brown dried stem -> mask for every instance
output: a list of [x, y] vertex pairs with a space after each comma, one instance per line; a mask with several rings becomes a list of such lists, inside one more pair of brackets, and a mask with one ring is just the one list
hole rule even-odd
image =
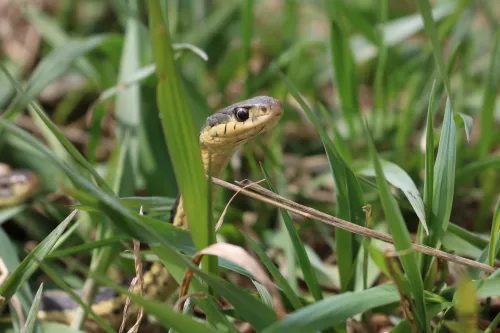
[[[297, 203], [293, 201], [280, 196], [258, 185], [254, 184], [246, 186], [252, 182], [247, 180], [236, 183], [248, 187], [244, 189], [238, 185], [232, 184], [217, 178], [212, 178], [213, 183], [236, 192], [237, 191], [247, 196], [285, 210], [292, 212], [305, 218], [319, 221], [364, 237], [373, 238], [387, 243], [394, 244], [392, 237], [388, 234], [366, 228], [330, 215], [324, 213], [314, 209]], [[481, 263], [426, 246], [412, 242], [413, 249], [419, 252], [459, 264], [479, 269], [483, 271], [491, 273], [495, 272], [495, 268], [486, 264]]]

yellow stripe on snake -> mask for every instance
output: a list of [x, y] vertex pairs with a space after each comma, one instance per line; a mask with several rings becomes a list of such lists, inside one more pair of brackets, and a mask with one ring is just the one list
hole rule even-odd
[[[199, 136], [202, 159], [206, 173], [209, 162], [209, 151], [211, 158], [211, 169], [213, 177], [220, 177], [234, 152], [240, 148], [243, 144], [275, 126], [283, 113], [282, 105], [278, 100], [265, 96], [259, 96], [229, 106], [211, 115], [202, 128]], [[39, 183], [39, 179], [34, 173], [24, 170], [19, 170], [0, 177], [0, 209], [13, 206], [24, 202], [34, 194]], [[61, 291], [55, 290], [45, 292], [38, 316], [40, 320], [53, 321], [70, 324], [75, 317], [77, 304], [69, 295]], [[94, 312], [116, 328], [120, 326], [126, 297], [108, 288], [101, 288], [94, 300], [91, 307]], [[176, 282], [160, 262], [154, 262], [144, 274], [145, 296], [165, 301], [177, 287]], [[184, 210], [181, 195], [172, 209], [171, 221], [176, 227], [187, 228], [188, 224]], [[86, 332], [100, 332], [98, 325], [88, 318], [85, 328]]]

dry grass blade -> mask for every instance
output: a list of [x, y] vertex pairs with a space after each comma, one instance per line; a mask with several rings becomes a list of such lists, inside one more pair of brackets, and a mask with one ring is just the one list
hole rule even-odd
[[[411, 300], [404, 293], [399, 282], [398, 275], [402, 276], [402, 273], [400, 269], [399, 264], [395, 259], [398, 255], [398, 254], [391, 251], [386, 251], [384, 255], [389, 273], [398, 291], [400, 298], [401, 305], [405, 316], [409, 323], [413, 333], [418, 333], [417, 325], [412, 314], [412, 306]], [[399, 271], [396, 274], [396, 268]]]
[[[370, 237], [390, 244], [394, 243], [391, 235], [366, 228], [324, 213], [282, 197], [258, 185], [252, 183], [249, 189], [243, 189], [239, 186], [229, 183], [217, 178], [213, 178], [212, 182], [217, 185], [224, 187], [233, 191], [239, 191], [243, 194], [250, 197], [277, 207], [282, 208], [308, 219], [316, 220], [348, 231], [366, 237]], [[446, 252], [412, 242], [413, 248], [417, 251], [425, 254], [470, 267], [474, 267], [483, 271], [492, 273], [496, 271], [494, 267], [484, 264], [459, 256], [450, 254]], [[237, 182], [242, 185], [247, 185], [248, 181]]]
[[[265, 272], [261, 265], [246, 251], [242, 248], [238, 246], [226, 243], [216, 243], [200, 251], [197, 255], [193, 257], [193, 263], [198, 265], [204, 255], [211, 255], [220, 257], [230, 261], [245, 269], [253, 275], [254, 279], [263, 285], [271, 295], [274, 308], [279, 318], [284, 319], [286, 315], [286, 312], [281, 301], [280, 295], [275, 288], [272, 282]], [[193, 273], [189, 270], [186, 274], [182, 284], [179, 297], [183, 298], [187, 293]], [[179, 303], [179, 309], [183, 309], [184, 301]]]
[[[144, 294], [143, 271], [143, 266], [140, 254], [140, 242], [134, 239], [133, 242], [134, 253], [134, 257], [136, 276], [131, 282], [129, 289], [132, 292], [139, 283], [139, 292], [141, 296]], [[124, 309], [123, 317], [119, 332], [120, 333], [124, 331], [127, 322], [128, 316], [128, 308], [130, 304], [130, 299], [131, 298], [127, 297]], [[128, 333], [137, 333], [141, 322], [143, 318], [143, 307], [140, 307], [138, 314], [137, 319], [135, 323], [128, 331]], [[139, 214], [143, 215], [142, 205]]]
[[[224, 218], [230, 205], [230, 204], [239, 193], [241, 191], [237, 191], [230, 199], [226, 205], [216, 225], [215, 230], [217, 232], [223, 224]], [[266, 180], [264, 179], [254, 183], [253, 182], [247, 185], [242, 188], [243, 189], [250, 187], [253, 184], [258, 184]]]

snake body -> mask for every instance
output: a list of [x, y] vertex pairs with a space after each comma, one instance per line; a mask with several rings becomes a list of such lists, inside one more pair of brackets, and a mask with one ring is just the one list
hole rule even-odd
[[[258, 96], [229, 106], [216, 112], [207, 119], [200, 132], [199, 139], [202, 159], [206, 173], [210, 157], [212, 177], [219, 177], [227, 165], [233, 153], [245, 143], [262, 133], [268, 131], [274, 127], [283, 113], [282, 105], [278, 100], [265, 96]], [[0, 177], [0, 208], [6, 208], [23, 202], [34, 194], [39, 183], [39, 179], [33, 172], [25, 170], [19, 170]], [[42, 320], [53, 321], [70, 324], [75, 316], [78, 305], [67, 293], [57, 290], [45, 291], [38, 317]], [[126, 297], [109, 288], [100, 288], [91, 306], [92, 310], [115, 328], [120, 326]], [[174, 279], [160, 262], [154, 262], [147, 267], [144, 276], [145, 296], [161, 300], [165, 300], [175, 289], [177, 285]], [[188, 228], [188, 223], [184, 209], [182, 196], [179, 196], [172, 210], [171, 223], [180, 228]], [[92, 320], [87, 320], [85, 328], [86, 332], [99, 332], [99, 326]], [[128, 285], [130, 278], [122, 283]], [[81, 295], [81, 291], [76, 292]]]

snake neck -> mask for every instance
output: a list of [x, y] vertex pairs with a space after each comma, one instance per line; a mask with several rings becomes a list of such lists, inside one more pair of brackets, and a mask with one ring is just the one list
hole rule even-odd
[[[208, 171], [209, 165], [209, 156], [211, 159], [211, 176], [219, 178], [229, 162], [235, 150], [211, 149], [210, 152], [207, 146], [201, 145], [201, 155], [203, 163], [205, 173], [209, 172]], [[180, 195], [172, 212], [173, 219], [172, 220], [173, 225], [179, 227], [184, 228], [188, 228], [188, 223], [186, 215], [184, 210], [183, 199]], [[216, 191], [216, 187], [212, 186], [212, 198], [215, 198]]]
[[205, 173], [208, 173], [209, 163], [209, 159], [211, 156], [211, 171], [212, 177], [220, 177], [220, 176], [228, 164], [235, 150], [219, 149], [217, 150], [213, 149], [209, 150], [207, 147], [202, 145], [201, 150], [202, 159]]

